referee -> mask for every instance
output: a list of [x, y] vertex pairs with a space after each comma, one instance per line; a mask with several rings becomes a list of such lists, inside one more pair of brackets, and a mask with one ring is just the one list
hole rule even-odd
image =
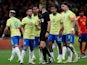
[[48, 63], [51, 63], [52, 59], [52, 58], [46, 46], [46, 42], [50, 31], [50, 26], [51, 22], [50, 21], [49, 14], [46, 9], [46, 5], [47, 4], [43, 3], [39, 5], [39, 9], [41, 10], [41, 17], [40, 15], [41, 23], [41, 27], [40, 40], [40, 47], [42, 51], [43, 55], [44, 62], [41, 64], [47, 64], [47, 62], [46, 53], [49, 57], [49, 59]]

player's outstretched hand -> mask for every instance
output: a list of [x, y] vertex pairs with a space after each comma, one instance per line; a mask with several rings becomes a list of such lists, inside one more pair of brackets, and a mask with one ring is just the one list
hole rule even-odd
[[5, 36], [5, 35], [4, 33], [2, 36], [2, 40]]

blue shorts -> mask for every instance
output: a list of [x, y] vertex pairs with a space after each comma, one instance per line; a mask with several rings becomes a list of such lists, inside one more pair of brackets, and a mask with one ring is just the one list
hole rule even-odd
[[81, 34], [81, 37], [79, 38], [79, 42], [82, 43], [83, 42], [87, 42], [87, 33]]
[[52, 41], [50, 42], [54, 43], [54, 39], [57, 43], [61, 43], [62, 41], [62, 37], [60, 38], [59, 39], [58, 35], [56, 35], [50, 34], [48, 38], [48, 41]]
[[24, 43], [23, 46], [27, 46], [34, 47], [34, 39], [24, 39]]
[[19, 44], [20, 36], [13, 36], [12, 38], [11, 36], [11, 41], [12, 45]]
[[40, 45], [40, 37], [35, 37], [35, 45]]
[[64, 35], [62, 37], [62, 42], [65, 43], [69, 42], [73, 44], [74, 44], [74, 35], [68, 34]]

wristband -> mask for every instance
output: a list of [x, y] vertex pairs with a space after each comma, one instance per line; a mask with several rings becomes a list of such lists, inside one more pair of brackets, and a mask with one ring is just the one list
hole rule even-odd
[[72, 28], [72, 31], [74, 31], [74, 28]]

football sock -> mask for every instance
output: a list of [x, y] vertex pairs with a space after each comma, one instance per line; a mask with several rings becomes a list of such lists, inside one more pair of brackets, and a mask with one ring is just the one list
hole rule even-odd
[[20, 61], [21, 58], [20, 51], [18, 46], [16, 46], [15, 49], [15, 51]]

